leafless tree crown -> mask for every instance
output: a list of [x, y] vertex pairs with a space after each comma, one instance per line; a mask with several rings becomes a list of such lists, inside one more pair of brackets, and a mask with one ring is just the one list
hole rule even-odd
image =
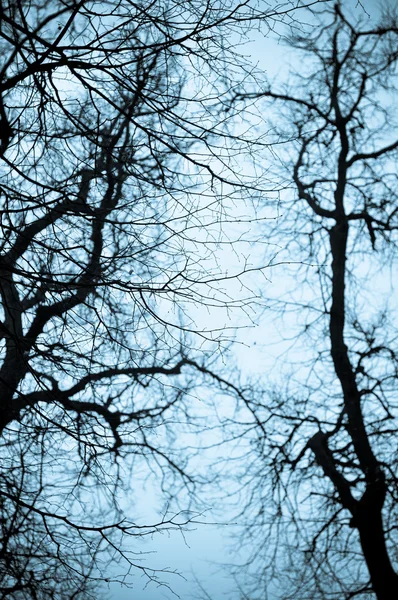
[[[396, 162], [398, 149], [396, 113], [393, 109], [397, 80], [397, 17], [390, 12], [373, 26], [366, 15], [356, 22], [339, 3], [321, 16], [309, 35], [297, 35], [287, 40], [302, 59], [299, 72], [284, 88], [260, 82], [261, 90], [235, 92], [233, 102], [245, 101], [269, 116], [267, 125], [279, 147], [279, 177], [293, 185], [282, 196], [274, 229], [266, 234], [288, 245], [289, 257], [302, 265], [291, 270], [292, 294], [270, 299], [270, 307], [281, 311], [286, 323], [291, 324], [289, 351], [279, 361], [291, 360], [285, 385], [264, 393], [261, 382], [246, 395], [246, 402], [255, 420], [246, 428], [250, 440], [255, 427], [257, 434], [247, 455], [240, 483], [251, 491], [240, 515], [247, 525], [245, 541], [251, 555], [243, 572], [253, 574], [255, 584], [250, 587], [254, 598], [264, 598], [268, 590], [272, 597], [309, 599], [374, 598], [386, 600], [398, 594], [397, 519], [397, 416], [396, 385], [398, 368], [396, 307], [392, 269], [396, 264], [398, 203]], [[277, 115], [271, 129], [270, 115]]]

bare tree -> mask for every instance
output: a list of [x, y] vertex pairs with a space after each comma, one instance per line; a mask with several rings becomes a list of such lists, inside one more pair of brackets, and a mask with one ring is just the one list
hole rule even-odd
[[141, 471], [156, 473], [163, 491], [176, 493], [185, 486], [192, 491], [198, 478], [188, 472], [189, 450], [177, 452], [178, 439], [195, 418], [195, 387], [222, 382], [211, 376], [205, 350], [213, 350], [226, 334], [197, 328], [189, 314], [189, 305], [225, 309], [247, 305], [248, 298], [229, 298], [220, 281], [232, 278], [212, 260], [225, 223], [233, 216], [228, 198], [243, 197], [248, 187], [238, 167], [246, 142], [228, 131], [235, 114], [226, 119], [220, 111], [230, 86], [227, 73], [249, 75], [233, 46], [254, 20], [269, 27], [278, 19], [289, 19], [295, 5], [272, 6], [230, 2], [163, 1], [3, 0], [0, 9], [1, 230], [0, 281], [1, 305], [1, 345], [0, 597], [5, 598], [87, 598], [97, 582], [109, 578], [108, 565], [122, 559], [127, 576], [135, 567], [159, 583], [162, 575], [148, 569], [123, 541], [171, 527], [181, 527], [192, 520], [192, 515], [165, 516], [153, 525], [141, 524], [125, 514], [119, 497]]
[[284, 598], [374, 598], [385, 600], [398, 595], [397, 516], [398, 483], [397, 474], [397, 328], [393, 270], [397, 256], [398, 205], [396, 164], [398, 149], [397, 124], [393, 109], [397, 78], [397, 47], [398, 25], [396, 15], [386, 13], [376, 25], [370, 24], [367, 16], [355, 21], [337, 3], [332, 11], [322, 12], [312, 32], [288, 40], [300, 58], [300, 73], [291, 78], [286, 88], [261, 84], [262, 90], [238, 91], [233, 98], [256, 104], [269, 116], [274, 109], [274, 141], [280, 144], [279, 158], [284, 181], [294, 185], [280, 196], [276, 226], [266, 235], [282, 244], [286, 240], [290, 259], [298, 263], [284, 274], [292, 284], [290, 292], [269, 300], [270, 309], [281, 311], [285, 324], [291, 328], [289, 350], [278, 361], [289, 361], [288, 369], [278, 365], [287, 379], [283, 387], [276, 385], [267, 393], [253, 389], [244, 395], [254, 421], [244, 423], [251, 446], [245, 457], [240, 489], [250, 490], [246, 504], [240, 499], [241, 515], [247, 525], [243, 539], [250, 555], [242, 574], [248, 584], [248, 598], [280, 597]]

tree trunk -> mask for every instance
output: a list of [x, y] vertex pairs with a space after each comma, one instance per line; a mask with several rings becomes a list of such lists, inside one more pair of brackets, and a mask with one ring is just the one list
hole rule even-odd
[[334, 474], [335, 469], [329, 469], [330, 473], [324, 472], [330, 477], [339, 493], [343, 505], [350, 510], [353, 515], [350, 525], [358, 529], [363, 554], [370, 576], [372, 587], [378, 600], [391, 600], [398, 597], [398, 576], [393, 569], [387, 549], [382, 519], [382, 511], [386, 495], [387, 488], [384, 474], [372, 449], [366, 430], [361, 403], [361, 395], [358, 387], [354, 370], [350, 360], [344, 337], [346, 252], [348, 235], [348, 223], [343, 219], [330, 230], [331, 253], [333, 258], [332, 265], [332, 301], [330, 317], [331, 354], [337, 376], [341, 384], [348, 421], [346, 427], [351, 439], [359, 464], [367, 482], [365, 491], [362, 497], [354, 506], [354, 511], [343, 493], [344, 488]]
[[373, 589], [378, 600], [391, 600], [398, 597], [398, 576], [393, 569], [390, 560], [386, 546], [382, 520], [381, 509], [367, 510], [360, 516], [358, 514], [358, 528], [362, 550], [369, 572]]

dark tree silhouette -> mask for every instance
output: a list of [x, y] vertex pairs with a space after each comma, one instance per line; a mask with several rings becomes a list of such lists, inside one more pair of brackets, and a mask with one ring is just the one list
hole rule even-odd
[[290, 259], [301, 263], [284, 276], [293, 283], [290, 292], [269, 299], [269, 307], [280, 311], [289, 327], [290, 348], [278, 362], [289, 360], [284, 389], [277, 385], [268, 393], [244, 394], [255, 421], [248, 429], [249, 438], [257, 431], [244, 465], [241, 484], [249, 489], [249, 502], [240, 504], [246, 525], [245, 539], [250, 556], [246, 566], [254, 578], [250, 598], [265, 598], [267, 589], [280, 598], [374, 598], [386, 600], [398, 595], [397, 518], [398, 481], [397, 476], [397, 327], [392, 268], [396, 266], [398, 201], [396, 164], [398, 151], [397, 121], [393, 110], [397, 79], [398, 18], [388, 13], [374, 26], [362, 12], [362, 21], [347, 17], [338, 3], [332, 11], [323, 12], [311, 33], [288, 40], [301, 58], [300, 71], [285, 88], [263, 85], [261, 91], [236, 93], [235, 99], [259, 104], [261, 111], [269, 116], [275, 109], [274, 141], [280, 143], [279, 157], [285, 183], [291, 181], [294, 189], [281, 194], [275, 228], [266, 235], [282, 244], [286, 240]]
[[166, 516], [154, 525], [140, 524], [123, 512], [120, 496], [141, 473], [155, 472], [163, 492], [176, 494], [186, 485], [191, 492], [198, 478], [188, 472], [189, 449], [177, 452], [179, 436], [195, 419], [195, 386], [222, 383], [210, 373], [206, 354], [227, 335], [195, 327], [188, 306], [202, 305], [214, 310], [246, 305], [248, 299], [230, 299], [221, 282], [234, 276], [218, 269], [213, 257], [222, 235], [222, 223], [234, 218], [230, 200], [248, 190], [241, 163], [246, 141], [227, 132], [235, 114], [220, 115], [233, 76], [250, 74], [233, 47], [254, 21], [270, 27], [279, 19], [289, 19], [296, 5], [274, 6], [229, 2], [173, 1], [3, 0], [0, 9], [1, 70], [0, 85], [1, 226], [0, 281], [1, 304], [0, 429], [1, 462], [0, 479], [0, 598], [88, 598], [95, 583], [109, 578], [108, 564], [124, 560], [123, 574], [138, 568], [158, 583], [162, 575], [148, 569], [123, 541], [171, 527], [182, 527], [193, 515]]

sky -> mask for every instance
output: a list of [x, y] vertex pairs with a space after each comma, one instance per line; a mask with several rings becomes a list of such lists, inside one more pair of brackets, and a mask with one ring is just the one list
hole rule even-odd
[[[133, 589], [123, 589], [119, 584], [110, 584], [108, 589], [111, 600], [168, 600], [177, 597], [187, 600], [200, 597], [196, 579], [200, 581], [210, 600], [234, 599], [235, 585], [228, 573], [222, 567], [222, 563], [239, 561], [239, 557], [231, 553], [228, 536], [233, 536], [234, 528], [231, 515], [225, 514], [225, 526], [221, 527], [209, 524], [195, 526], [183, 536], [177, 531], [158, 536], [140, 546], [140, 550], [157, 553], [148, 556], [148, 563], [178, 571], [182, 576], [170, 576], [168, 580], [173, 591], [150, 584], [145, 587], [145, 579], [138, 574]], [[243, 371], [262, 372], [267, 369], [278, 369], [278, 363], [275, 359], [280, 348], [277, 343], [279, 334], [275, 324], [265, 318], [259, 326], [244, 331], [239, 334], [240, 340], [244, 344], [237, 347], [236, 354], [239, 365]], [[251, 42], [245, 50], [251, 61], [267, 72], [270, 78], [279, 81], [285, 77], [289, 69], [299, 66], [293, 53], [287, 51], [274, 34], [264, 38], [259, 34], [253, 33]], [[157, 503], [153, 501], [156, 493], [150, 484], [137, 499], [137, 509], [140, 514], [153, 514]], [[345, 4], [350, 4], [352, 12], [367, 11], [372, 17], [377, 14], [379, 3], [372, 0], [362, 0], [362, 5], [354, 0]], [[266, 285], [272, 286], [272, 294], [283, 293], [284, 272], [282, 267], [273, 271], [271, 278]], [[219, 513], [213, 512], [210, 505], [204, 518], [206, 522], [219, 521]], [[268, 340], [265, 345], [257, 342], [260, 340]]]

